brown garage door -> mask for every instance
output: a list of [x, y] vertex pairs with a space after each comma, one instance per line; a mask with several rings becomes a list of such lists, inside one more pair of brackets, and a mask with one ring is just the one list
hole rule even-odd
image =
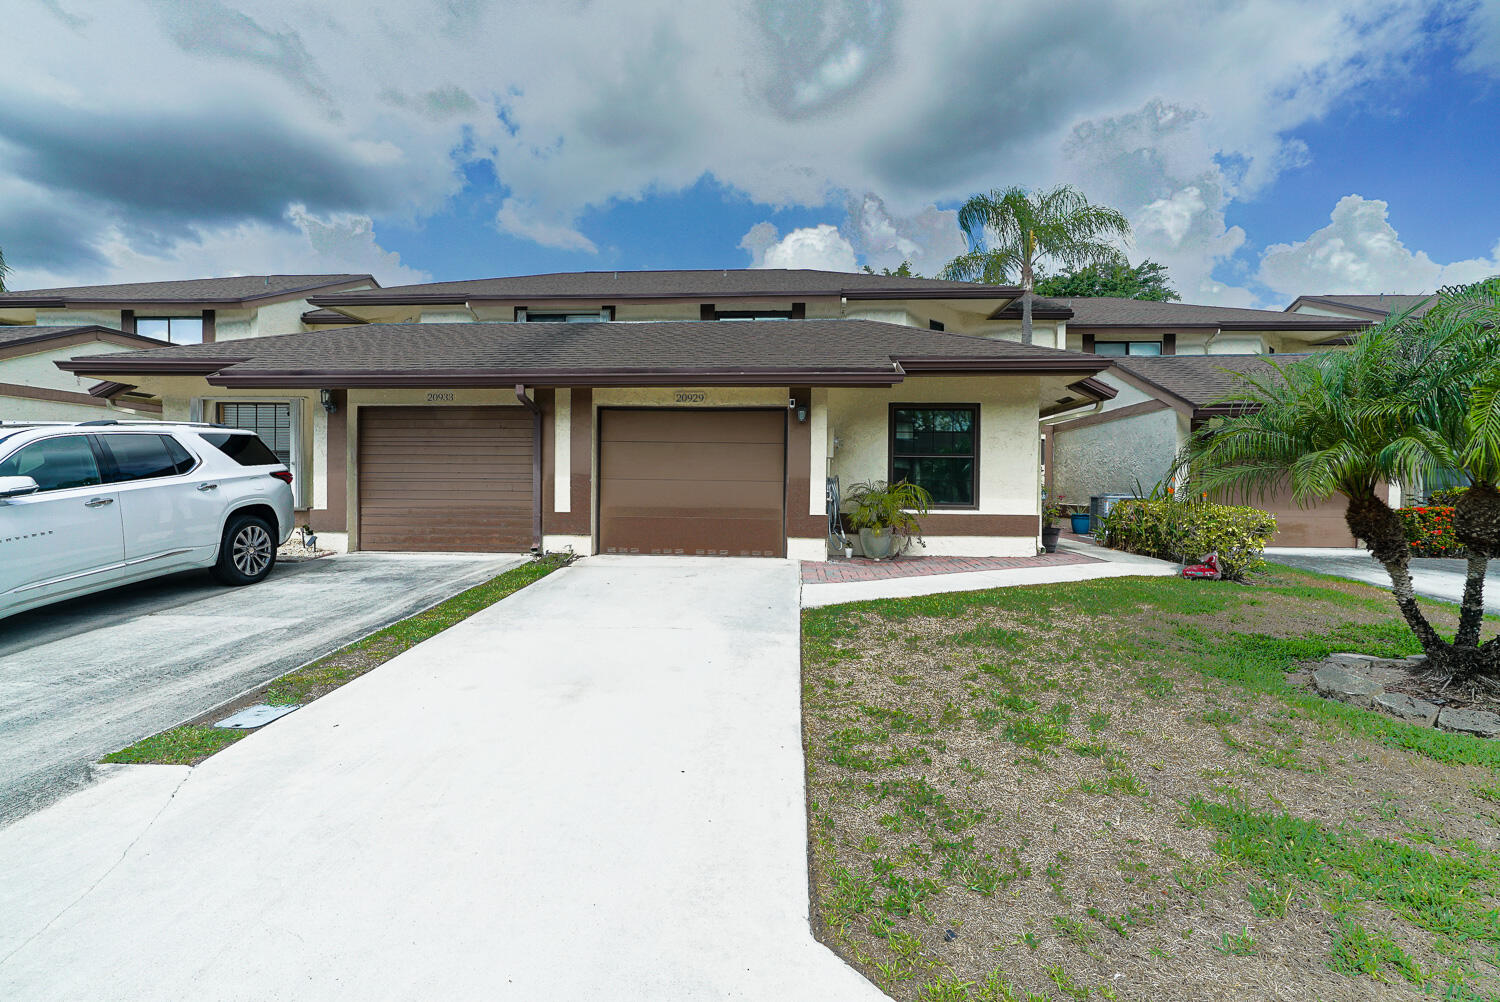
[[783, 556], [785, 549], [783, 518], [785, 487], [785, 411], [605, 409], [600, 412], [599, 532], [601, 553], [627, 553], [744, 556]]
[[368, 550], [432, 551], [523, 551], [532, 547], [532, 415], [519, 407], [381, 407], [360, 409], [358, 435], [359, 547]]
[[1289, 489], [1283, 489], [1263, 495], [1249, 494], [1231, 503], [1248, 505], [1271, 513], [1277, 518], [1277, 532], [1269, 545], [1289, 547], [1355, 547], [1357, 542], [1348, 529], [1344, 518], [1346, 503], [1341, 494], [1307, 508], [1299, 507], [1292, 497]]

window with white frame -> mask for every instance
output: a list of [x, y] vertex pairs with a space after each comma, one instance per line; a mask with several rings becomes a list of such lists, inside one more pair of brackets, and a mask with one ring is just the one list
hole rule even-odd
[[203, 319], [200, 315], [193, 317], [137, 317], [135, 321], [135, 332], [141, 335], [155, 338], [175, 344], [198, 344], [203, 342]]
[[612, 308], [607, 308], [585, 311], [536, 311], [525, 308], [516, 308], [516, 321], [521, 322], [578, 323], [606, 322], [613, 319]]

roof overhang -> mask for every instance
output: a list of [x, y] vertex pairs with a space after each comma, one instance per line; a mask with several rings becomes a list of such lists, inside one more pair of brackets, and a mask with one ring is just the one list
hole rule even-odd
[[597, 291], [585, 293], [555, 291], [485, 295], [470, 295], [459, 292], [425, 293], [369, 293], [327, 294], [307, 297], [312, 305], [328, 308], [370, 306], [450, 306], [457, 308], [500, 306], [531, 301], [573, 302], [659, 301], [664, 302], [746, 300], [796, 300], [814, 298], [839, 298], [851, 300], [1007, 299], [1020, 295], [1020, 288], [993, 286], [977, 286], [971, 289], [961, 288], [929, 289], [884, 288], [845, 289], [837, 287], [799, 290], [767, 289], [732, 292], [685, 289], [663, 292]]
[[224, 310], [242, 308], [252, 303], [288, 298], [301, 298], [305, 293], [328, 289], [334, 290], [375, 282], [373, 276], [355, 276], [340, 282], [271, 290], [264, 293], [242, 297], [145, 297], [121, 295], [114, 298], [54, 296], [27, 297], [22, 293], [0, 296], [0, 308], [135, 309], [139, 307], [210, 309]]

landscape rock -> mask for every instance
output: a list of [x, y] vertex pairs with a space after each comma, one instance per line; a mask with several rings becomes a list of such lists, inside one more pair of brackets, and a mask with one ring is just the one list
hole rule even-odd
[[1342, 653], [1331, 655], [1324, 660], [1323, 664], [1347, 671], [1377, 683], [1383, 686], [1403, 681], [1408, 678], [1416, 667], [1404, 660], [1395, 660], [1380, 658], [1368, 655]]
[[1349, 652], [1342, 652], [1329, 655], [1326, 660], [1329, 663], [1347, 667], [1356, 667], [1366, 664], [1383, 660], [1375, 656]]
[[1316, 669], [1313, 674], [1313, 686], [1320, 694], [1356, 705], [1370, 707], [1374, 697], [1384, 691], [1381, 685], [1355, 672], [1332, 664]]
[[1400, 693], [1383, 692], [1373, 697], [1373, 707], [1396, 717], [1426, 726], [1433, 726], [1442, 709], [1433, 703]]
[[1443, 709], [1437, 719], [1436, 726], [1440, 729], [1454, 733], [1469, 734], [1487, 738], [1500, 738], [1500, 714], [1485, 711], [1458, 709]]

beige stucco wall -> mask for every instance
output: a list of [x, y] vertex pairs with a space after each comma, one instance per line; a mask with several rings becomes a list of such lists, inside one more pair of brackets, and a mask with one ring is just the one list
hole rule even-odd
[[35, 313], [35, 323], [39, 326], [74, 326], [99, 325], [119, 329], [121, 325], [121, 310], [39, 309]]
[[1094, 495], [1147, 493], [1167, 476], [1179, 446], [1179, 414], [1167, 409], [1074, 429], [1062, 426], [1053, 430], [1052, 472], [1053, 498], [1068, 504], [1085, 504]]
[[0, 383], [12, 383], [84, 393], [99, 380], [80, 377], [57, 368], [56, 362], [83, 356], [112, 354], [132, 350], [123, 346], [105, 342], [91, 342], [64, 347], [40, 350], [35, 353], [0, 360]]

